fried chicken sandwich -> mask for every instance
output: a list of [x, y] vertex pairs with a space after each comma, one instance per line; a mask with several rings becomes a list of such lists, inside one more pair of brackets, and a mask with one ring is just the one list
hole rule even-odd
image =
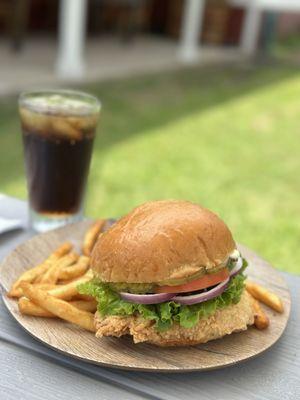
[[96, 337], [131, 335], [135, 343], [146, 342], [161, 346], [174, 346], [193, 345], [222, 337], [233, 332], [246, 330], [254, 321], [254, 314], [251, 301], [244, 287], [245, 276], [243, 272], [248, 263], [242, 257], [227, 226], [217, 215], [198, 205], [185, 201], [151, 201], [138, 207], [117, 222], [108, 230], [100, 236], [93, 250], [91, 264], [94, 274], [94, 279], [80, 287], [81, 293], [93, 296], [98, 301], [98, 310], [95, 315]]

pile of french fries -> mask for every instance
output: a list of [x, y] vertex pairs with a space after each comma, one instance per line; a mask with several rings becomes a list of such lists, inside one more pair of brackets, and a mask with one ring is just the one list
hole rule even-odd
[[92, 273], [90, 269], [90, 256], [93, 248], [105, 224], [105, 220], [98, 220], [89, 227], [84, 236], [82, 247], [82, 255], [73, 251], [73, 245], [68, 242], [63, 243], [40, 264], [25, 271], [12, 286], [8, 294], [9, 297], [18, 299], [18, 305], [20, 313], [38, 317], [53, 318], [57, 317], [69, 322], [73, 323], [89, 331], [95, 331], [93, 319], [96, 308], [96, 303], [93, 298], [79, 294], [77, 288], [79, 284], [89, 281], [92, 277]]
[[261, 307], [259, 302], [263, 303], [275, 311], [279, 313], [283, 313], [284, 309], [282, 301], [278, 296], [262, 286], [255, 283], [247, 280], [246, 283], [246, 289], [252, 298], [254, 311], [254, 324], [256, 328], [260, 330], [265, 329], [269, 326], [270, 322], [268, 317], [264, 311]]
[[[94, 315], [97, 304], [93, 298], [78, 293], [78, 285], [88, 281], [93, 277], [90, 268], [90, 256], [93, 248], [102, 231], [106, 220], [98, 220], [89, 227], [84, 236], [81, 255], [73, 251], [73, 245], [68, 242], [63, 243], [40, 264], [24, 272], [11, 287], [8, 296], [17, 299], [20, 313], [37, 317], [52, 318], [57, 317], [77, 325], [89, 331], [94, 332]], [[262, 286], [246, 280], [246, 289], [252, 298], [255, 315], [254, 323], [256, 328], [265, 330], [269, 325], [269, 318], [261, 307], [260, 301], [279, 313], [283, 313], [283, 303], [279, 297]]]

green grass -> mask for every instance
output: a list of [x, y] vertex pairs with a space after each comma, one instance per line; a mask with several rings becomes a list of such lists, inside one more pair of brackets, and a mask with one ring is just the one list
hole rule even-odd
[[272, 54], [275, 56], [283, 59], [287, 57], [290, 58], [299, 59], [300, 45], [300, 37], [299, 33], [292, 33], [285, 37], [276, 39], [274, 41], [271, 45], [270, 49]]
[[[98, 95], [104, 105], [91, 168], [87, 201], [87, 214], [93, 216], [119, 216], [130, 210], [134, 206], [149, 199], [182, 198], [198, 202], [220, 214], [234, 232], [235, 239], [254, 249], [280, 269], [300, 273], [300, 253], [299, 249], [300, 227], [300, 130], [300, 70], [284, 66], [270, 67], [230, 66], [232, 67], [197, 68], [90, 85], [83, 88]], [[0, 183], [0, 191], [24, 198], [26, 197], [20, 135], [16, 109], [16, 99], [12, 98], [0, 105]]]

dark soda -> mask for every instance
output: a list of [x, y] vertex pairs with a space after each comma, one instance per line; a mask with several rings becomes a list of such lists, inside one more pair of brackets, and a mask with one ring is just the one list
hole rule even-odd
[[30, 203], [35, 212], [49, 214], [76, 214], [80, 209], [88, 175], [93, 143], [93, 137], [84, 137], [79, 140], [70, 140], [66, 138], [57, 139], [28, 132], [23, 130], [23, 135], [25, 162], [28, 184], [28, 190]]
[[81, 213], [85, 190], [100, 107], [95, 98], [94, 104], [88, 96], [88, 102], [72, 92], [60, 93], [51, 93], [35, 94], [20, 101], [20, 112], [23, 137], [25, 161], [29, 199], [31, 210], [39, 215], [50, 217], [63, 218]]

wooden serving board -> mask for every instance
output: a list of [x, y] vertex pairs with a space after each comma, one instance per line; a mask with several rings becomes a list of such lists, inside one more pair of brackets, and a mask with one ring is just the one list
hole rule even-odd
[[[284, 303], [285, 310], [283, 314], [278, 314], [268, 308], [264, 308], [270, 319], [270, 326], [267, 330], [261, 331], [251, 327], [246, 331], [229, 335], [223, 338], [193, 347], [167, 348], [161, 348], [146, 344], [133, 344], [131, 337], [96, 339], [93, 334], [61, 320], [23, 316], [18, 312], [17, 302], [4, 296], [4, 301], [11, 314], [26, 331], [45, 344], [58, 351], [70, 356], [103, 366], [144, 371], [163, 372], [181, 372], [216, 369], [234, 364], [255, 357], [271, 347], [281, 336], [287, 324], [290, 311], [290, 296], [288, 287], [278, 271], [252, 251], [241, 245], [240, 250], [249, 263], [247, 271], [248, 277], [269, 288], [280, 296]], [[3, 262], [0, 268], [0, 281], [6, 291], [23, 271], [41, 262], [52, 251], [64, 241], [70, 240], [79, 248], [85, 231], [91, 222], [85, 221], [35, 236], [16, 248]]]

